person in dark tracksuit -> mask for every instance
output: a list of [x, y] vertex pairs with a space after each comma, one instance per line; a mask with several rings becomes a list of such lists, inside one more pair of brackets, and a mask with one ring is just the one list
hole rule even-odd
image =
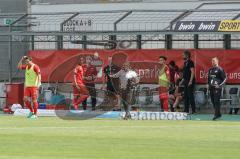
[[184, 61], [183, 74], [183, 78], [181, 82], [181, 85], [184, 85], [184, 112], [189, 113], [189, 104], [191, 104], [192, 112], [192, 114], [196, 113], [195, 106], [194, 90], [195, 86], [195, 77], [194, 64], [192, 60], [191, 59], [191, 55], [190, 51], [187, 50], [183, 52], [183, 58], [185, 62]]
[[[96, 68], [92, 63], [91, 64], [92, 60], [91, 58], [86, 58], [86, 63], [87, 64], [83, 65], [84, 74], [83, 75], [84, 83], [86, 86], [89, 92], [90, 97], [91, 95], [92, 110], [94, 111], [96, 107], [97, 99], [96, 101], [96, 96], [95, 81], [97, 76], [97, 72], [98, 73]], [[85, 111], [87, 108], [87, 99], [86, 99], [82, 102], [83, 108]]]
[[[107, 86], [106, 87], [107, 92], [106, 92], [104, 100], [103, 105], [112, 105], [113, 109], [113, 111], [121, 111], [121, 107], [120, 98], [119, 93], [120, 95], [119, 80], [118, 78], [111, 78], [110, 75], [114, 74], [120, 71], [121, 69], [121, 67], [116, 66], [118, 65], [113, 64], [112, 60], [112, 56], [109, 56], [108, 59], [108, 65], [104, 67], [103, 71], [105, 75], [105, 76], [103, 83], [104, 86], [105, 82]], [[103, 90], [103, 87], [102, 88]], [[118, 102], [115, 102], [116, 101]]]
[[213, 120], [215, 120], [221, 117], [220, 106], [220, 101], [222, 89], [223, 84], [225, 83], [227, 78], [226, 77], [225, 71], [218, 65], [219, 61], [217, 57], [213, 57], [215, 58], [212, 58], [212, 65], [213, 67], [209, 69], [208, 74], [208, 86], [210, 93], [211, 101], [213, 105], [215, 111], [214, 114]]

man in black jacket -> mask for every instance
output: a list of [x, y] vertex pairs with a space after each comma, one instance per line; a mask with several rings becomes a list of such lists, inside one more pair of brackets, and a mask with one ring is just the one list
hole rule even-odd
[[220, 106], [220, 101], [222, 89], [223, 84], [225, 83], [227, 78], [226, 77], [225, 71], [218, 65], [219, 61], [217, 57], [213, 57], [215, 58], [212, 58], [212, 65], [213, 67], [209, 69], [208, 74], [208, 87], [210, 91], [210, 95], [212, 103], [214, 107], [215, 111], [214, 115], [213, 120], [215, 120], [221, 117]]
[[114, 111], [119, 111], [121, 110], [121, 106], [119, 92], [119, 79], [117, 78], [111, 78], [110, 75], [114, 74], [120, 71], [121, 69], [121, 68], [114, 64], [113, 64], [112, 60], [112, 56], [109, 56], [108, 58], [108, 62], [109, 64], [105, 67], [104, 67], [103, 71], [105, 75], [104, 82], [107, 85], [106, 88], [107, 91], [105, 95], [107, 96], [105, 98], [103, 104], [106, 105], [110, 104], [113, 108]]
[[184, 65], [183, 70], [183, 80], [181, 82], [181, 86], [183, 83], [184, 87], [184, 112], [189, 113], [189, 104], [191, 104], [192, 112], [192, 114], [196, 113], [195, 106], [194, 90], [195, 84], [195, 73], [194, 69], [195, 67], [193, 61], [191, 59], [191, 55], [190, 51], [187, 50], [183, 52]]

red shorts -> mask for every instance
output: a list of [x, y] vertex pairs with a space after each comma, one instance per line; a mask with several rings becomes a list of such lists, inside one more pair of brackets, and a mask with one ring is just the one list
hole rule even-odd
[[166, 87], [159, 87], [159, 95], [160, 99], [167, 99], [168, 97], [168, 88]]
[[25, 87], [24, 92], [24, 97], [31, 97], [33, 101], [34, 99], [37, 100], [38, 98], [38, 88], [36, 87]]
[[162, 93], [168, 93], [168, 87], [161, 87], [160, 85], [159, 90], [160, 95]]

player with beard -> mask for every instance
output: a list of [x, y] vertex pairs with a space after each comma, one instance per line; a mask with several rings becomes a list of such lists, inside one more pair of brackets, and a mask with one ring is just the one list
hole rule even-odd
[[189, 113], [189, 103], [191, 106], [192, 110], [192, 114], [196, 113], [195, 102], [194, 92], [195, 86], [195, 72], [194, 67], [195, 69], [194, 63], [191, 59], [191, 52], [187, 50], [186, 49], [183, 53], [184, 64], [183, 71], [183, 78], [181, 82], [184, 86], [184, 112]]
[[[32, 62], [32, 61], [31, 57], [25, 56], [23, 56], [19, 62], [18, 65], [18, 69], [25, 70], [25, 74], [24, 93], [24, 101], [25, 105], [29, 108], [30, 112], [28, 116], [28, 118], [36, 119], [37, 118], [38, 102], [37, 103], [38, 95], [38, 90], [41, 84], [41, 77], [40, 70], [39, 66]], [[31, 104], [32, 101], [33, 107]]]

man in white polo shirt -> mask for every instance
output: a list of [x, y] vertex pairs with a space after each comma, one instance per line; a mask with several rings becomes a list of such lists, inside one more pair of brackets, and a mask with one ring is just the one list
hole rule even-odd
[[122, 69], [117, 73], [113, 75], [110, 75], [110, 77], [115, 78], [119, 78], [120, 80], [120, 86], [121, 94], [120, 92], [122, 102], [124, 106], [124, 109], [126, 113], [124, 119], [126, 120], [131, 118], [129, 107], [129, 104], [131, 104], [131, 100], [133, 95], [132, 87], [138, 83], [139, 83], [140, 79], [137, 73], [134, 71], [130, 69], [130, 64], [129, 62], [125, 62], [123, 65]]

